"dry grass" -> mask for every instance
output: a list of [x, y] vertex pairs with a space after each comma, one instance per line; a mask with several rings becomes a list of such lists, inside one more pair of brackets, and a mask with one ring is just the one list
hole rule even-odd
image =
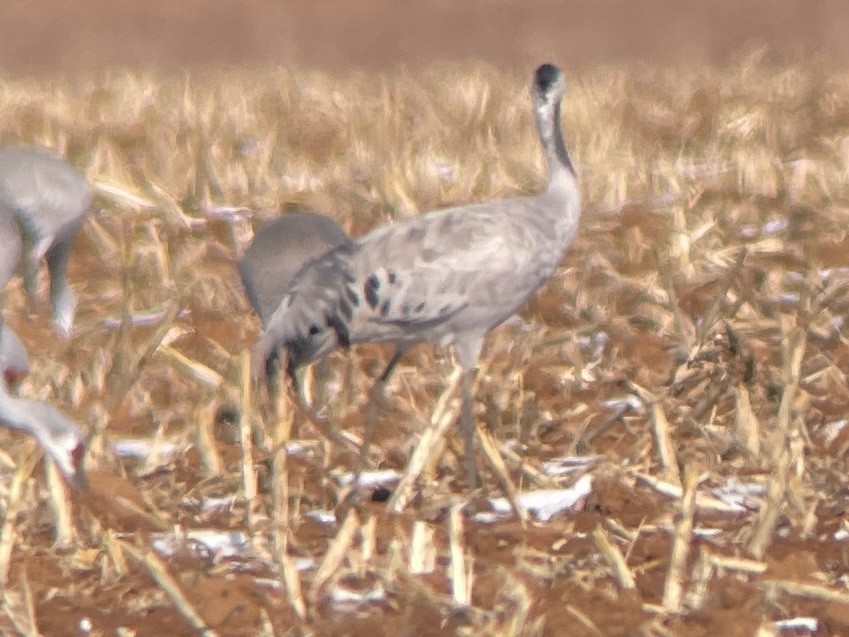
[[[773, 634], [798, 615], [818, 618], [818, 629], [836, 634], [847, 630], [845, 509], [849, 351], [843, 329], [849, 304], [849, 78], [758, 66], [756, 55], [733, 71], [608, 69], [571, 79], [562, 122], [582, 178], [585, 216], [579, 236], [561, 271], [520, 316], [488, 338], [477, 409], [522, 490], [571, 483], [578, 474], [547, 476], [542, 462], [568, 455], [595, 455], [593, 492], [581, 511], [523, 527], [513, 520], [487, 524], [460, 516], [459, 444], [454, 433], [429, 441], [416, 494], [402, 513], [389, 515], [381, 503], [350, 510], [328, 525], [312, 515], [341, 505], [345, 494], [335, 476], [354, 467], [364, 397], [387, 352], [373, 346], [333, 357], [328, 378], [310, 385], [329, 421], [346, 432], [347, 451], [298, 419], [277, 421], [259, 404], [253, 412], [265, 436], [213, 423], [217, 409], [246, 403], [243, 353], [258, 330], [238, 283], [234, 260], [250, 236], [250, 223], [288, 205], [316, 206], [356, 233], [421, 210], [536, 190], [543, 171], [530, 115], [527, 79], [489, 68], [433, 68], [422, 76], [235, 71], [171, 77], [116, 72], [66, 81], [0, 81], [0, 141], [56, 145], [99, 186], [101, 211], [87, 224], [76, 249], [70, 277], [80, 295], [79, 335], [67, 346], [52, 339], [45, 315], [28, 325], [19, 282], [5, 291], [5, 314], [30, 347], [35, 366], [21, 393], [53, 401], [76, 415], [94, 435], [90, 459], [96, 493], [75, 503], [72, 545], [52, 548], [54, 521], [42, 478], [29, 479], [30, 447], [11, 436], [2, 457], [4, 507], [15, 517], [13, 549], [0, 626], [52, 635], [75, 634], [84, 619], [101, 635], [123, 626], [138, 634], [190, 634], [205, 627], [219, 635], [445, 634], [558, 635]], [[376, 466], [403, 470], [449, 377], [450, 361], [443, 352], [422, 346], [401, 362], [379, 422], [370, 460]], [[234, 531], [235, 556], [197, 550], [190, 531], [210, 528]], [[108, 443], [127, 436], [151, 438], [154, 452], [145, 462], [116, 459]], [[764, 487], [735, 513], [711, 492], [734, 481]], [[150, 550], [154, 531], [173, 528], [185, 539], [166, 560]], [[305, 444], [299, 449], [280, 446], [290, 430]]]

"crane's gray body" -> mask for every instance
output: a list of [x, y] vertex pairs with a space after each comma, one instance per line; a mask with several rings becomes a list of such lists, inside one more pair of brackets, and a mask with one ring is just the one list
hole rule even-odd
[[260, 227], [239, 263], [239, 272], [250, 303], [265, 326], [283, 298], [294, 275], [309, 261], [326, 253], [331, 249], [349, 242], [349, 237], [337, 223], [328, 217], [315, 212], [292, 212], [270, 221]]
[[50, 275], [51, 288], [50, 293], [54, 322], [58, 330], [68, 336], [73, 324], [76, 301], [66, 281], [67, 261], [75, 238], [93, 201], [93, 193], [83, 175], [63, 159], [44, 149], [25, 147], [7, 147], [0, 149], [0, 204], [14, 214], [24, 246], [23, 255], [24, 263], [23, 270], [25, 286], [31, 302], [34, 297], [38, 267], [42, 256], [46, 259]]
[[560, 192], [547, 192], [542, 195], [444, 210], [383, 227], [310, 263], [295, 279], [269, 324], [265, 337], [286, 345], [300, 365], [321, 356], [336, 347], [362, 342], [392, 342], [402, 351], [422, 341], [456, 346], [461, 365], [474, 367], [483, 335], [515, 313], [554, 272], [577, 228], [577, 201], [566, 201]]

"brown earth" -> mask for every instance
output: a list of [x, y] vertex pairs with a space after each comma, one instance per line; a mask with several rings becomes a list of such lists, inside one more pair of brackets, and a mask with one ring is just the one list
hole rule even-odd
[[[761, 43], [774, 64], [811, 56], [839, 67], [849, 61], [849, 7], [842, 2], [704, 3], [656, 2], [487, 2], [332, 0], [309, 3], [120, 1], [0, 2], [0, 65], [10, 75], [67, 73], [96, 68], [230, 65], [318, 67], [337, 74], [480, 58], [491, 92], [477, 119], [451, 111], [439, 80], [413, 87], [399, 79], [391, 107], [426, 105], [392, 139], [371, 91], [355, 85], [352, 101], [371, 104], [365, 128], [337, 103], [335, 89], [301, 76], [259, 94], [243, 95], [138, 79], [99, 84], [18, 86], [26, 100], [0, 91], [13, 116], [0, 118], [3, 139], [66, 145], [69, 157], [98, 177], [156, 199], [155, 213], [110, 199], [77, 241], [70, 277], [80, 296], [79, 337], [64, 344], [50, 331], [45, 310], [28, 322], [18, 281], [7, 291], [5, 313], [30, 348], [35, 370], [21, 391], [48, 398], [90, 427], [104, 409], [107, 437], [162, 435], [193, 448], [146, 471], [141, 463], [92, 450], [92, 492], [73, 497], [77, 536], [71, 546], [53, 546], [54, 520], [38, 471], [17, 528], [0, 633], [25, 632], [19, 623], [31, 613], [43, 635], [97, 634], [198, 635], [142, 559], [152, 533], [175, 528], [245, 531], [257, 542], [244, 554], [223, 558], [188, 542], [166, 564], [190, 607], [219, 635], [679, 635], [849, 635], [849, 551], [845, 549], [848, 427], [839, 428], [849, 408], [849, 348], [839, 326], [849, 307], [846, 170], [849, 163], [849, 86], [815, 72], [780, 77], [762, 70], [700, 76], [701, 64], [732, 64]], [[255, 449], [261, 514], [289, 506], [286, 555], [316, 561], [300, 575], [307, 616], [299, 618], [268, 550], [269, 520], [259, 515], [251, 529], [241, 491], [239, 436], [221, 434], [210, 443], [222, 466], [212, 472], [197, 433], [215, 408], [238, 395], [236, 355], [253, 343], [258, 328], [237, 285], [233, 232], [224, 223], [191, 230], [174, 217], [175, 210], [203, 218], [201, 191], [220, 205], [262, 206], [303, 195], [258, 172], [245, 140], [262, 149], [272, 124], [296, 120], [302, 125], [273, 139], [281, 157], [264, 167], [311, 171], [325, 180], [324, 207], [357, 233], [404, 211], [405, 196], [424, 208], [499, 195], [534, 179], [498, 182], [503, 164], [531, 176], [530, 123], [496, 116], [513, 112], [521, 86], [499, 76], [501, 67], [529, 68], [544, 56], [583, 69], [584, 105], [563, 118], [578, 126], [575, 148], [584, 168], [585, 224], [560, 273], [522, 313], [524, 323], [501, 327], [486, 343], [489, 372], [478, 393], [477, 415], [532, 468], [563, 454], [600, 454], [592, 495], [572, 511], [524, 528], [512, 519], [488, 526], [467, 519], [459, 543], [475, 566], [470, 606], [453, 604], [448, 569], [449, 504], [468, 498], [454, 433], [419, 496], [401, 516], [369, 502], [332, 578], [321, 584], [317, 570], [339, 537], [341, 522], [321, 524], [307, 514], [342, 506], [332, 472], [353, 467], [351, 459], [303, 424], [307, 453], [288, 459], [288, 499], [272, 495], [267, 447]], [[701, 491], [735, 480], [783, 488], [776, 476], [783, 425], [793, 457], [770, 542], [762, 557], [752, 556], [750, 537], [761, 526], [759, 502], [735, 515], [697, 508], [695, 524], [719, 534], [687, 537], [689, 553], [678, 579], [689, 597], [678, 613], [663, 606], [682, 503], [637, 478], [638, 473], [675, 483], [678, 464], [697, 466], [706, 478]], [[378, 424], [373, 463], [402, 470], [445, 378], [446, 358], [424, 346], [405, 358]], [[141, 327], [121, 336], [102, 322], [129, 308], [165, 307], [178, 297], [187, 309], [171, 348], [221, 374], [226, 391], [212, 391], [158, 350], [122, 396], [117, 354], [139, 351], [154, 329]], [[350, 388], [335, 394], [332, 414], [349, 432], [363, 431], [360, 399], [387, 352], [374, 346], [333, 357], [332, 379]], [[445, 124], [446, 146], [461, 148], [454, 183], [435, 183], [411, 161], [401, 179], [385, 170], [387, 157], [412, 157], [408, 129], [430, 138], [438, 124]], [[634, 77], [596, 81], [595, 64], [639, 61], [688, 66], [693, 72], [665, 77], [647, 67]], [[408, 571], [412, 528], [433, 532], [435, 567], [422, 575]], [[598, 529], [620, 553], [635, 582], [629, 589], [589, 535]], [[607, 401], [636, 392], [629, 380], [662, 397], [613, 414]], [[331, 591], [381, 588], [382, 598], [345, 605], [331, 600]], [[336, 140], [344, 133], [369, 149], [374, 137], [376, 161], [348, 156]], [[669, 467], [658, 458], [656, 431], [666, 421], [676, 456]], [[761, 451], [745, 450], [738, 439], [740, 422], [764, 433]], [[801, 333], [803, 363], [791, 391], [791, 345]], [[776, 621], [817, 617], [816, 631], [777, 628]], [[200, 111], [211, 95], [226, 116], [202, 123]], [[230, 507], [203, 509], [203, 498], [234, 496]], [[510, 476], [528, 489], [538, 486], [514, 463]], [[3, 450], [18, 461], [21, 437], [9, 436]], [[786, 419], [779, 416], [783, 393], [796, 392]], [[243, 97], [256, 130], [238, 119]], [[499, 496], [491, 470], [484, 472], [487, 493]], [[529, 140], [525, 147], [507, 147], [508, 136]], [[673, 194], [671, 202], [653, 191], [666, 185]], [[749, 412], [738, 407], [743, 394], [751, 397]], [[437, 152], [418, 140], [426, 160]], [[622, 138], [605, 139], [605, 126]]]
[[416, 65], [437, 61], [477, 60], [525, 69], [548, 57], [572, 68], [602, 64], [640, 61], [664, 64], [728, 64], [758, 46], [766, 45], [769, 59], [780, 64], [813, 56], [844, 67], [849, 60], [849, 5], [839, 0], [775, 0], [765, 4], [743, 0], [690, 1], [576, 0], [567, 3], [559, 0], [417, 0], [413, 2], [385, 0], [338, 0], [275, 2], [269, 0], [8, 0], [0, 4], [0, 67], [7, 73], [46, 73], [124, 65], [136, 67], [172, 67], [232, 64], [273, 65], [331, 70], [354, 69], [390, 69], [397, 65]]

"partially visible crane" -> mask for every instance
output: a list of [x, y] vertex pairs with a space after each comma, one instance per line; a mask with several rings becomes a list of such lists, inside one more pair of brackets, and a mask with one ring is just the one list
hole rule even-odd
[[[265, 327], [284, 296], [293, 278], [305, 264], [339, 246], [350, 242], [348, 235], [333, 219], [316, 212], [289, 212], [262, 225], [257, 231], [239, 263], [239, 273], [249, 301]], [[266, 368], [267, 381], [270, 391], [277, 386], [278, 356], [270, 356]]]
[[2, 382], [0, 386], [0, 390], [5, 389], [14, 389], [30, 371], [30, 367], [28, 355], [26, 348], [18, 336], [6, 323], [0, 327], [0, 366]]
[[[65, 160], [44, 149], [29, 147], [5, 147], [0, 150], [0, 206], [12, 213], [23, 243], [23, 251], [18, 255], [23, 261], [23, 278], [31, 308], [34, 304], [38, 270], [42, 257], [46, 260], [50, 276], [50, 296], [54, 325], [58, 332], [67, 338], [71, 334], [76, 308], [76, 299], [66, 280], [68, 259], [74, 240], [90, 209], [93, 199], [93, 193], [84, 176]], [[6, 283], [2, 277], [9, 266], [9, 252], [4, 252], [0, 268], [0, 283]], [[8, 222], [3, 220], [0, 224], [0, 242], [5, 242], [10, 232]]]
[[11, 395], [7, 390], [10, 379], [28, 371], [28, 364], [23, 368], [21, 361], [27, 361], [25, 348], [8, 326], [4, 326], [3, 338], [0, 342], [0, 371], [5, 382], [0, 387], [0, 425], [20, 430], [35, 437], [44, 452], [55, 464], [69, 485], [77, 489], [87, 489], [88, 483], [82, 464], [86, 448], [85, 438], [79, 426], [64, 414], [45, 402], [20, 398]]
[[292, 279], [304, 264], [338, 246], [348, 243], [350, 239], [343, 229], [331, 218], [316, 212], [289, 212], [263, 224], [257, 231], [239, 263], [239, 272], [250, 303], [265, 326], [280, 303]]

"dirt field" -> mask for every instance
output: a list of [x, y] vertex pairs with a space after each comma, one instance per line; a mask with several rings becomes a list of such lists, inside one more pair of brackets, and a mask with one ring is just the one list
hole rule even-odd
[[780, 63], [813, 58], [841, 66], [849, 62], [849, 42], [845, 36], [849, 7], [839, 0], [771, 0], [768, 9], [746, 0], [718, 0], [709, 3], [651, 0], [645, 2], [580, 0], [490, 0], [393, 2], [385, 0], [341, 0], [273, 2], [266, 0], [148, 0], [142, 3], [131, 0], [8, 0], [0, 4], [0, 66], [6, 73], [44, 73], [118, 66], [171, 68], [184, 66], [207, 67], [211, 64], [279, 65], [335, 71], [351, 69], [386, 70], [401, 65], [415, 66], [442, 61], [479, 60], [514, 69], [532, 68], [543, 59], [557, 60], [573, 69], [615, 63], [642, 61], [654, 64], [729, 64], [754, 47], [766, 45], [770, 60]]
[[[180, 4], [78, 3], [0, 5], [0, 141], [56, 146], [97, 185], [97, 209], [78, 239], [69, 277], [80, 299], [77, 334], [65, 344], [50, 329], [47, 304], [29, 318], [19, 279], [3, 295], [4, 315], [29, 347], [34, 368], [20, 394], [52, 401], [89, 430], [92, 492], [68, 494], [50, 486], [28, 440], [2, 431], [0, 569], [3, 589], [0, 633], [63, 635], [834, 635], [849, 634], [847, 479], [849, 360], [845, 324], [849, 301], [849, 77], [836, 71], [849, 53], [840, 30], [843, 4], [777, 3], [769, 13], [727, 1], [693, 14], [660, 2], [639, 15], [629, 4], [575, 3], [554, 17], [505, 1], [485, 25], [474, 19], [483, 4], [419, 3], [412, 5], [329, 2], [326, 16], [312, 7], [222, 3], [202, 16], [191, 0]], [[364, 490], [365, 505], [349, 508], [345, 481], [357, 462], [350, 450], [362, 436], [365, 395], [390, 352], [376, 345], [333, 355], [326, 377], [311, 376], [307, 386], [331, 427], [350, 438], [331, 442], [288, 403], [276, 418], [264, 395], [247, 397], [244, 361], [260, 330], [241, 289], [235, 265], [255, 223], [288, 207], [318, 207], [356, 236], [379, 224], [437, 207], [533, 192], [543, 186], [543, 168], [530, 114], [529, 74], [542, 55], [563, 64], [571, 88], [563, 104], [563, 128], [581, 177], [585, 211], [579, 235], [559, 272], [519, 316], [489, 335], [475, 398], [480, 445], [497, 449], [530, 512], [526, 525], [505, 511], [496, 466], [477, 453], [485, 487], [472, 494], [465, 484], [459, 431], [449, 426], [408, 493], [397, 486], [426, 431], [457, 416], [457, 400], [439, 401], [453, 368], [448, 353], [424, 345], [405, 356], [381, 408], [369, 464], [385, 473]], [[229, 418], [241, 410], [254, 435]], [[457, 11], [466, 15], [455, 22], [433, 17]], [[161, 71], [182, 63], [193, 67], [183, 74]], [[581, 25], [565, 39], [562, 23]], [[805, 52], [805, 64], [785, 64]]]

